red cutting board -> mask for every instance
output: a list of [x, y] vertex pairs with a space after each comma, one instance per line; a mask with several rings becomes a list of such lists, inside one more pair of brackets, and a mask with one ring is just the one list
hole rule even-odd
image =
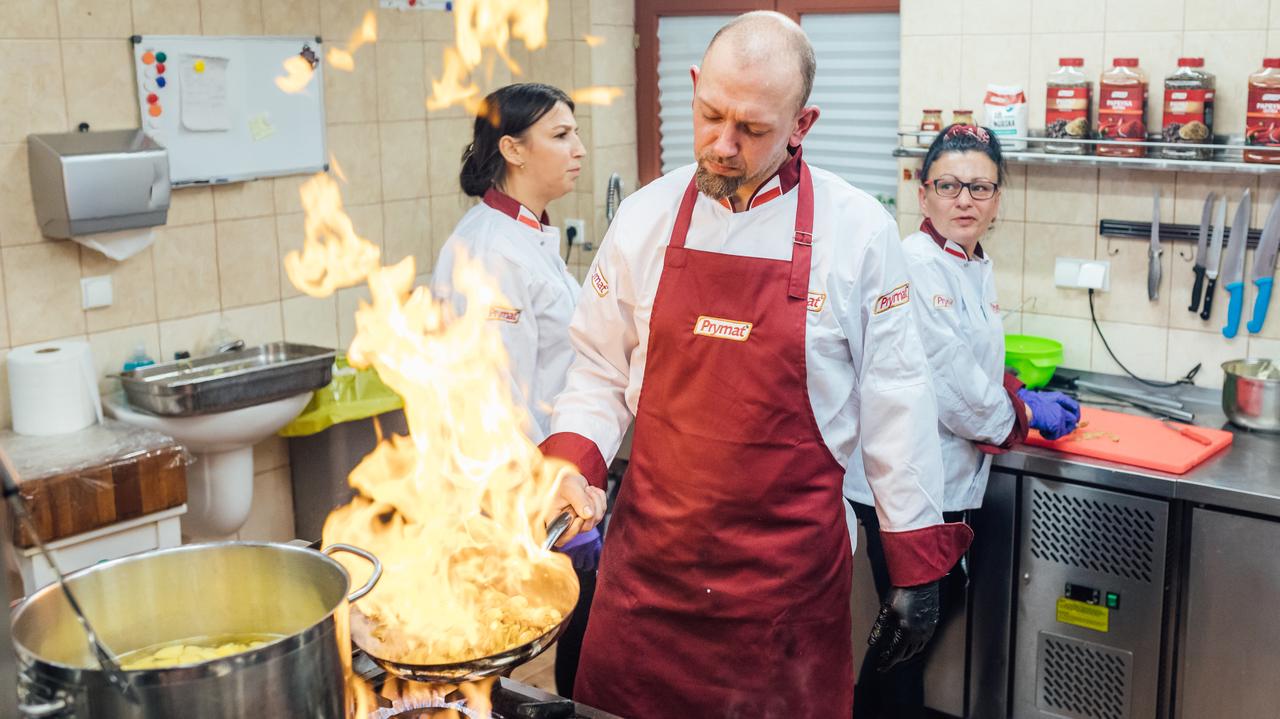
[[1026, 440], [1027, 444], [1053, 449], [1058, 451], [1176, 474], [1183, 474], [1231, 444], [1233, 436], [1229, 431], [1186, 425], [1172, 424], [1177, 427], [1187, 427], [1211, 442], [1204, 445], [1164, 425], [1160, 420], [1082, 406], [1080, 423], [1087, 425], [1066, 437], [1051, 442], [1043, 438], [1033, 429]]

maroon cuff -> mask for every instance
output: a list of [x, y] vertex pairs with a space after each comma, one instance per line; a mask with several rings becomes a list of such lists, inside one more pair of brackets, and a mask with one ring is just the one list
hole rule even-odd
[[561, 432], [549, 436], [541, 443], [540, 448], [544, 456], [559, 458], [574, 464], [591, 485], [607, 491], [607, 467], [600, 451], [594, 442], [579, 434], [568, 432]]
[[1005, 371], [1003, 384], [1004, 388], [1013, 406], [1015, 418], [1011, 431], [999, 445], [980, 443], [976, 447], [985, 454], [1002, 454], [1010, 450], [1016, 444], [1024, 442], [1029, 432], [1029, 424], [1025, 404], [1018, 395], [1019, 391], [1026, 386], [1011, 372]]
[[915, 530], [897, 532], [881, 530], [882, 544], [891, 584], [897, 587], [911, 587], [930, 583], [944, 577], [967, 550], [973, 539], [973, 533], [970, 527], [962, 522], [940, 524]]

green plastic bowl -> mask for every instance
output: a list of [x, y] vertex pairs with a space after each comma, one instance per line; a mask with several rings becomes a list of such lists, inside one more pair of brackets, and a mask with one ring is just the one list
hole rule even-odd
[[1006, 366], [1012, 368], [1019, 380], [1030, 389], [1035, 389], [1045, 386], [1052, 377], [1057, 367], [1063, 360], [1063, 347], [1060, 342], [1047, 338], [1025, 335], [1009, 334], [1005, 336], [1006, 349], [1005, 360]]

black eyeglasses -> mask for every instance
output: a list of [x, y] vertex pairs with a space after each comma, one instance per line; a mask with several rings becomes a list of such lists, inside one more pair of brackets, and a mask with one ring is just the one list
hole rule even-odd
[[966, 187], [972, 199], [977, 200], [987, 200], [993, 198], [998, 191], [999, 187], [998, 183], [981, 180], [970, 182], [963, 182], [951, 176], [944, 176], [925, 184], [931, 185], [939, 196], [950, 199], [957, 198]]

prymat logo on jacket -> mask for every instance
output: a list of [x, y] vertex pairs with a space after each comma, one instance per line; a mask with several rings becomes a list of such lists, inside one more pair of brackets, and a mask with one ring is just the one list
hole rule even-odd
[[747, 341], [753, 325], [749, 322], [738, 321], [706, 316], [698, 316], [693, 331], [695, 335], [704, 336], [741, 342]]
[[502, 307], [491, 307], [488, 314], [488, 319], [492, 321], [502, 321], [510, 323], [517, 323], [521, 317], [522, 310]]
[[874, 314], [878, 314], [908, 303], [910, 299], [909, 292], [909, 283], [903, 283], [878, 298], [874, 305]]

